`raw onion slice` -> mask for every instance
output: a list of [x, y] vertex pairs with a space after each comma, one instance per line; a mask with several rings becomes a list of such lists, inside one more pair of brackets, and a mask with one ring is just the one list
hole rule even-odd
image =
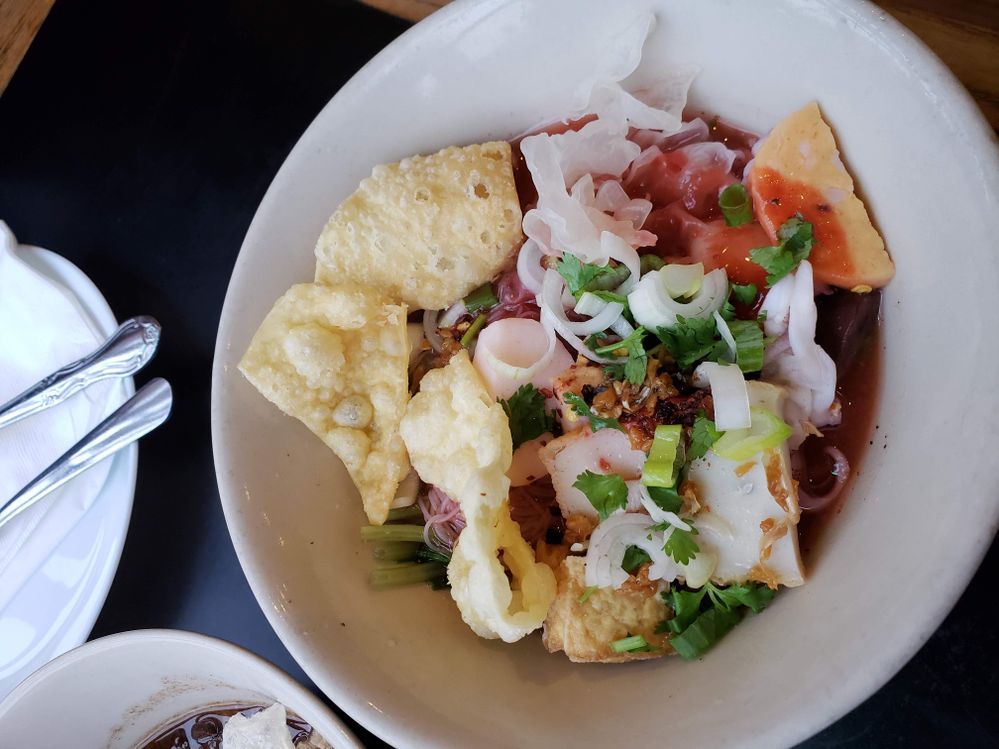
[[423, 316], [423, 329], [425, 337], [432, 348], [435, 352], [441, 352], [443, 345], [443, 340], [438, 332], [438, 326], [437, 322], [439, 314], [439, 310], [425, 310]]
[[[556, 270], [546, 269], [541, 292], [538, 296], [538, 303], [543, 313], [556, 321], [555, 328], [563, 335], [567, 332], [575, 337], [586, 336], [606, 330], [623, 312], [624, 306], [618, 302], [610, 302], [595, 316], [583, 321], [576, 322], [568, 320], [563, 305], [563, 291], [565, 287], [564, 281]], [[585, 347], [579, 351], [585, 354], [590, 350]]]
[[664, 541], [661, 533], [650, 531], [652, 520], [647, 514], [618, 512], [600, 523], [591, 535], [585, 563], [585, 581], [587, 586], [619, 588], [630, 576], [621, 567], [628, 546], [636, 546], [646, 551], [652, 561], [648, 574], [649, 578], [673, 580], [681, 572], [680, 567], [662, 551]]
[[714, 362], [702, 362], [694, 371], [694, 384], [702, 388], [705, 383], [710, 387], [713, 401], [716, 427], [722, 431], [734, 429], [747, 429], [752, 425], [748, 391], [744, 375], [736, 364], [722, 364]]
[[675, 263], [670, 263], [659, 269], [665, 291], [674, 299], [679, 299], [685, 297], [692, 297], [700, 290], [704, 276], [704, 268], [702, 263], [685, 264]]
[[737, 358], [737, 344], [726, 320], [716, 310], [713, 314], [718, 332], [728, 347], [729, 351], [729, 356], [725, 359], [730, 362], [735, 362]]
[[440, 316], [437, 322], [437, 328], [450, 328], [454, 326], [462, 316], [467, 312], [467, 308], [463, 300], [459, 300], [444, 311]]
[[652, 520], [656, 523], [666, 523], [683, 531], [690, 531], [692, 527], [673, 512], [664, 510], [658, 506], [652, 498], [646, 486], [639, 481], [639, 489], [641, 505], [649, 514]]
[[539, 244], [534, 239], [527, 239], [519, 251], [517, 259], [517, 270], [518, 276], [525, 288], [535, 294], [540, 292], [544, 276], [545, 269], [541, 266], [541, 259], [545, 256]]
[[700, 288], [689, 301], [681, 302], [674, 299], [667, 293], [662, 272], [666, 268], [646, 273], [638, 282], [637, 286], [628, 296], [629, 305], [633, 316], [638, 323], [651, 331], [661, 327], [672, 328], [677, 324], [677, 316], [707, 318], [722, 307], [728, 293], [728, 283], [726, 271], [721, 268], [712, 271], [704, 276]]

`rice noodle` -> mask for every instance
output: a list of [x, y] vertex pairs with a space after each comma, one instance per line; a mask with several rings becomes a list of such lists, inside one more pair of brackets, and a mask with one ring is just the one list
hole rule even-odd
[[450, 554], [459, 535], [466, 525], [465, 519], [458, 504], [448, 495], [435, 486], [431, 486], [427, 494], [420, 497], [418, 503], [425, 519], [424, 534], [424, 541], [430, 548]]

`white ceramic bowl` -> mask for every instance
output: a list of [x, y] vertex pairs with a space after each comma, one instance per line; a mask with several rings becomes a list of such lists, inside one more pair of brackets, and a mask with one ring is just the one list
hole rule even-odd
[[[652, 746], [782, 746], [804, 739], [856, 706], [895, 673], [937, 627], [971, 577], [996, 530], [999, 483], [991, 455], [999, 435], [995, 335], [999, 327], [999, 212], [999, 164], [993, 135], [965, 91], [927, 49], [885, 13], [866, 3], [825, 0], [776, 0], [765, 4], [718, 0], [539, 0], [457, 2], [401, 36], [357, 74], [316, 118], [281, 168], [253, 220], [233, 274], [219, 330], [213, 385], [213, 438], [221, 496], [236, 550], [258, 600], [281, 639], [319, 687], [366, 726], [396, 746]], [[364, 517], [342, 466], [304, 426], [278, 413], [243, 380], [235, 366], [257, 325], [287, 286], [313, 277], [313, 244], [329, 214], [375, 164], [453, 144], [507, 137], [568, 110], [573, 90], [600, 49], [607, 32], [649, 7], [660, 17], [637, 77], [648, 81], [665, 65], [694, 62], [704, 70], [693, 86], [692, 103], [761, 132], [811, 99], [819, 100], [896, 260], [898, 273], [884, 297], [885, 385], [877, 420], [880, 427], [845, 510], [826, 533], [805, 587], [781, 594], [766, 614], [746, 620], [701, 662], [664, 661], [622, 666], [580, 666], [544, 652], [536, 637], [511, 645], [477, 639], [462, 623], [448, 595], [419, 588], [373, 594], [364, 582], [371, 558], [357, 536]]]
[[196, 634], [172, 630], [140, 630], [113, 635], [90, 642], [57, 658], [29, 677], [0, 703], [0, 744], [6, 747], [106, 747], [110, 749], [131, 749], [158, 729], [168, 727], [170, 722], [213, 705], [282, 703], [313, 726], [336, 749], [362, 749], [360, 745], [333, 713], [299, 684], [266, 661], [230, 643]]

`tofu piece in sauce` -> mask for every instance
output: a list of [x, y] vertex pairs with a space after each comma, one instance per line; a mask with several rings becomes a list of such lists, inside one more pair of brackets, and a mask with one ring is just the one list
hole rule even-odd
[[[791, 475], [788, 446], [784, 445], [766, 450], [745, 461], [734, 461], [719, 456], [712, 451], [691, 463], [688, 478], [695, 486], [702, 508], [695, 518], [699, 546], [717, 555], [718, 561], [711, 579], [722, 584], [742, 583], [748, 580], [764, 583], [774, 588], [780, 585], [792, 587], [804, 584], [804, 573], [798, 546], [797, 525], [800, 515], [796, 484]], [[758, 381], [747, 382], [751, 405], [768, 409], [778, 415], [782, 415], [786, 391], [781, 387]]]

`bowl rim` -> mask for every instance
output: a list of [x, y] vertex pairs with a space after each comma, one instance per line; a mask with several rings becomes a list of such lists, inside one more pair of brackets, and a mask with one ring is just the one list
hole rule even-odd
[[234, 643], [214, 637], [188, 631], [168, 629], [142, 629], [116, 633], [90, 641], [61, 655], [44, 665], [23, 681], [0, 702], [0, 720], [26, 695], [38, 688], [54, 675], [82, 661], [101, 657], [108, 652], [135, 645], [152, 646], [158, 643], [178, 644], [196, 651], [211, 651], [248, 666], [294, 695], [295, 704], [285, 706], [308, 721], [334, 747], [348, 749], [361, 749], [361, 745], [342, 721], [314, 695], [296, 680], [262, 657]]
[[[221, 314], [212, 371], [211, 428], [215, 468], [223, 510], [236, 553], [253, 594], [273, 629], [295, 660], [334, 703], [378, 737], [397, 746], [410, 746], [404, 726], [376, 708], [335, 676], [336, 666], [321, 668], [308, 658], [304, 642], [291, 624], [269, 605], [266, 587], [253, 560], [253, 551], [239, 533], [236, 507], [240, 493], [234, 481], [227, 480], [229, 458], [224, 449], [225, 436], [220, 417], [226, 341], [238, 291], [236, 280], [246, 260], [244, 250], [258, 230], [263, 206], [277, 200], [289, 176], [293, 155], [303, 147], [328, 111], [376, 78], [386, 65], [441, 28], [460, 21], [459, 16], [474, 7], [481, 13], [484, 6], [500, 7], [517, 0], [453, 0], [398, 36], [361, 67], [319, 111], [289, 152], [261, 200], [236, 259]], [[813, 710], [807, 719], [780, 722], [754, 738], [770, 745], [792, 746], [814, 735], [859, 706], [889, 681], [925, 644], [960, 598], [992, 544], [984, 540], [977, 548], [967, 548], [962, 560], [949, 568], [950, 585], [908, 622], [907, 637], [892, 638], [878, 664], [855, 670], [824, 700], [822, 710]], [[971, 95], [955, 75], [923, 41], [887, 11], [868, 0], [786, 0], [790, 6], [818, 5], [864, 28], [905, 55], [938, 92], [941, 106], [949, 107], [962, 123], [964, 132], [986, 161], [991, 154], [995, 173], [999, 175], [999, 139]], [[999, 497], [995, 500], [988, 523], [994, 538], [999, 522]]]

